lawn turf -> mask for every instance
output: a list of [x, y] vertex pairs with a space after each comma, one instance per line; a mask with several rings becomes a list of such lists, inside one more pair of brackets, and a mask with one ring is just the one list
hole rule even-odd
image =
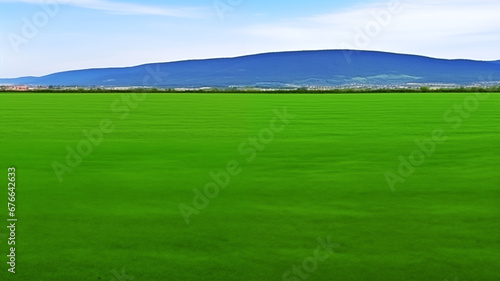
[[[330, 281], [378, 280], [430, 281], [457, 280], [464, 281], [500, 281], [500, 94], [494, 94], [483, 100], [458, 128], [453, 128], [457, 121], [446, 122], [443, 115], [475, 94], [352, 94], [348, 95], [188, 94], [150, 94], [141, 102], [126, 103], [120, 94], [19, 94], [0, 94], [0, 171], [6, 175], [8, 166], [16, 166], [17, 259], [15, 276], [7, 272], [7, 229], [0, 227], [1, 253], [0, 280], [121, 280], [115, 276], [125, 270], [128, 280], [164, 280], [194, 281], [207, 280], [282, 280], [282, 275], [314, 254], [319, 238], [329, 238], [341, 246], [307, 276], [307, 280]], [[200, 190], [212, 180], [208, 173], [223, 171], [230, 160], [238, 161], [242, 170], [220, 194], [186, 224], [179, 210], [179, 204], [192, 205], [194, 187]], [[400, 155], [407, 158], [417, 147], [414, 141], [428, 139], [436, 129], [441, 129], [447, 138], [404, 183], [397, 183], [392, 192], [384, 176], [387, 171], [397, 172]], [[59, 181], [52, 166], [55, 161], [65, 165], [68, 146], [75, 149], [85, 137], [82, 131], [98, 129], [103, 120], [110, 120], [114, 127], [81, 163]], [[238, 151], [240, 145], [269, 126], [277, 111], [285, 108], [295, 116], [282, 132], [277, 133], [252, 162]], [[1, 200], [0, 221], [7, 225], [7, 195], [6, 191]], [[289, 281], [303, 280], [296, 274], [290, 274]]]

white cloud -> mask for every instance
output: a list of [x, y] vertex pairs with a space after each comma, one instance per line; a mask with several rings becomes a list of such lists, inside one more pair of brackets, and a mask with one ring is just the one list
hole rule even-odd
[[[254, 25], [246, 27], [243, 32], [283, 46], [297, 45], [306, 46], [311, 49], [328, 49], [345, 48], [349, 46], [354, 49], [367, 49], [421, 54], [447, 58], [500, 59], [500, 50], [497, 46], [500, 40], [500, 21], [497, 16], [500, 9], [500, 1], [496, 0], [457, 1], [447, 0], [412, 0], [381, 2], [357, 6], [352, 8], [303, 18], [290, 19], [264, 24]], [[376, 15], [382, 13], [386, 15], [395, 4], [400, 8], [392, 10], [389, 20], [381, 20], [376, 24]], [[380, 30], [376, 29], [373, 24], [378, 25]], [[371, 35], [367, 28], [374, 32]]]
[[47, 0], [43, 1], [39, 0], [0, 0], [0, 2], [13, 2], [35, 4], [53, 4], [57, 3], [61, 5], [67, 5], [89, 9], [105, 11], [112, 13], [132, 15], [152, 15], [187, 18], [198, 18], [203, 17], [206, 13], [200, 8], [187, 7], [175, 8], [168, 8], [164, 7], [147, 5], [127, 3], [103, 0]]

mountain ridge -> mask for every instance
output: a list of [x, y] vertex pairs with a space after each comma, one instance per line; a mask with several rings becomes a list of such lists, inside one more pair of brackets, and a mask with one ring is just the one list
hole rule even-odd
[[297, 51], [265, 53], [234, 57], [186, 60], [169, 62], [150, 63], [127, 67], [95, 68], [65, 71], [38, 77], [24, 77], [8, 79], [0, 79], [0, 84], [19, 84], [49, 86], [89, 86], [122, 87], [142, 86], [147, 87], [293, 87], [334, 87], [352, 85], [367, 85], [384, 86], [416, 84], [453, 84], [464, 85], [484, 82], [482, 77], [490, 77], [494, 80], [500, 80], [500, 61], [480, 61], [464, 59], [441, 59], [424, 56], [372, 51], [334, 50], [317, 50], [315, 51]]

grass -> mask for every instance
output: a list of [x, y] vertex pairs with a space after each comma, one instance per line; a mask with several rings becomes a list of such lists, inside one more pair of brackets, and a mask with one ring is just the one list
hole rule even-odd
[[[451, 114], [446, 122], [442, 115], [475, 94], [431, 94], [324, 95], [253, 95], [151, 94], [141, 103], [124, 103], [120, 94], [0, 94], [0, 164], [4, 174], [11, 165], [17, 168], [17, 263], [15, 276], [7, 272], [6, 227], [0, 227], [2, 262], [0, 280], [133, 280], [233, 280], [282, 280], [282, 274], [312, 255], [318, 244], [317, 238], [330, 238], [341, 246], [307, 276], [308, 280], [373, 280], [438, 281], [458, 279], [462, 281], [498, 281], [500, 277], [500, 193], [500, 94], [493, 94], [465, 119], [460, 127], [453, 129], [459, 115]], [[179, 204], [192, 205], [194, 187], [201, 190], [211, 179], [208, 173], [222, 171], [230, 160], [238, 161], [242, 170], [220, 194], [186, 224], [179, 210]], [[398, 183], [392, 193], [383, 175], [388, 171], [397, 172], [400, 154], [406, 158], [416, 149], [415, 140], [429, 138], [436, 128], [442, 129], [447, 138], [404, 183]], [[85, 138], [81, 130], [96, 130], [104, 119], [112, 120], [114, 128], [71, 173], [65, 173], [60, 183], [52, 167], [53, 161], [66, 164], [67, 146], [75, 148]], [[269, 126], [275, 110], [284, 108], [297, 117], [249, 162], [238, 151], [239, 145]], [[0, 210], [0, 220], [6, 224], [7, 208]], [[298, 275], [289, 275], [289, 281], [304, 280]], [[116, 278], [123, 268], [129, 278]], [[7, 193], [0, 201], [6, 205]]]

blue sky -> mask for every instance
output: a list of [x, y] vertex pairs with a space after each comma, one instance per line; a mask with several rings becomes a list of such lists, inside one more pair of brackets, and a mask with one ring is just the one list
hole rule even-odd
[[359, 49], [418, 54], [443, 58], [463, 58], [485, 60], [500, 60], [500, 21], [498, 17], [500, 1], [496, 0], [429, 0], [349, 1], [317, 0], [313, 1], [209, 0], [160, 1], [156, 0], [0, 0], [0, 77], [38, 76], [66, 70], [101, 67], [131, 66], [145, 63], [220, 57], [228, 57], [272, 51], [331, 49]]

